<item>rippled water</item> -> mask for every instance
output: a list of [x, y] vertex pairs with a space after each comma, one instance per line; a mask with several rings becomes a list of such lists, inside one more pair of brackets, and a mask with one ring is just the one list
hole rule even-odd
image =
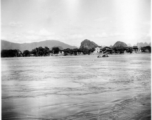
[[151, 82], [151, 61], [150, 54], [127, 54], [125, 55], [112, 55], [107, 58], [96, 58], [98, 57], [93, 55], [87, 56], [77, 56], [55, 57], [40, 57], [18, 58], [2, 58], [2, 118], [12, 120], [81, 120], [149, 120], [151, 116], [150, 117], [151, 106], [150, 100], [151, 88], [150, 84]]

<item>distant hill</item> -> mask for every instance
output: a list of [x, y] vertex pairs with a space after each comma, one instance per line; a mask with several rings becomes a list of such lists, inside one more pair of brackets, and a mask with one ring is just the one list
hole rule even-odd
[[148, 43], [144, 42], [146, 43], [140, 42], [138, 43], [137, 44], [137, 45], [140, 49], [140, 47], [151, 46], [151, 43]]
[[51, 47], [55, 47], [59, 46], [64, 49], [68, 48], [72, 49], [77, 47], [73, 46], [72, 46], [56, 40], [49, 40], [38, 42], [29, 43], [25, 43], [19, 44], [21, 43], [15, 43], [4, 40], [1, 40], [1, 49], [19, 49], [21, 51], [27, 50], [31, 50], [37, 47], [41, 47], [39, 46], [44, 47], [45, 47], [45, 46], [51, 49], [53, 48]]
[[127, 47], [127, 44], [123, 42], [119, 41], [118, 41], [113, 45], [114, 49], [115, 47], [120, 48]]
[[97, 47], [98, 45], [92, 41], [91, 41], [87, 39], [86, 39], [82, 41], [80, 47], [80, 49], [83, 48], [91, 49]]

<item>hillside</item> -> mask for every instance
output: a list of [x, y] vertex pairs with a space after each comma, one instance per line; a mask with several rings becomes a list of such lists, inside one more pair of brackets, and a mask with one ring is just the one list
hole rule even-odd
[[113, 45], [114, 49], [115, 47], [120, 48], [127, 47], [127, 44], [123, 42], [119, 41], [118, 41]]
[[91, 49], [97, 47], [98, 45], [92, 41], [91, 41], [87, 39], [86, 39], [82, 41], [80, 47], [80, 49], [84, 48]]
[[39, 46], [45, 47], [45, 46], [51, 49], [53, 48], [51, 47], [58, 46], [59, 46], [63, 48], [63, 49], [70, 48], [70, 49], [77, 48], [75, 46], [71, 46], [62, 42], [55, 40], [48, 40], [39, 42], [27, 43], [21, 43], [23, 44], [18, 43], [14, 43], [3, 40], [1, 40], [1, 49], [18, 49], [22, 51], [27, 50], [31, 50], [37, 47], [41, 47]]

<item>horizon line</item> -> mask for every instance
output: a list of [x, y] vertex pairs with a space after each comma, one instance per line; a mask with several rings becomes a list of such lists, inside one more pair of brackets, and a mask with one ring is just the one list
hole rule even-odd
[[[1, 41], [7, 41], [7, 42], [16, 43], [16, 44], [30, 44], [30, 43], [38, 43], [38, 42], [44, 42], [44, 41], [58, 41], [58, 42], [61, 42], [68, 45], [73, 46], [73, 47], [78, 47], [79, 46], [71, 45], [61, 41], [60, 40], [51, 40], [51, 39], [50, 40], [35, 41], [35, 42], [24, 42], [24, 43], [13, 42], [8, 40], [5, 40], [5, 39], [1, 39]], [[138, 43], [147, 43], [147, 44], [151, 44], [151, 41], [150, 42], [137, 42], [136, 44], [138, 44]], [[92, 42], [94, 42], [93, 40], [85, 39], [81, 41], [88, 40]], [[96, 42], [97, 45], [99, 46], [111, 46], [111, 45], [98, 45]], [[127, 45], [129, 45], [129, 46], [134, 46], [134, 45], [131, 45], [131, 43], [128, 43], [128, 44], [126, 43]], [[120, 41], [120, 40], [115, 41], [115, 44], [116, 42], [120, 41], [120, 42], [123, 42], [123, 41]], [[80, 45], [81, 45], [81, 42]], [[112, 45], [112, 46], [114, 46]], [[124, 42], [125, 43], [125, 42]]]

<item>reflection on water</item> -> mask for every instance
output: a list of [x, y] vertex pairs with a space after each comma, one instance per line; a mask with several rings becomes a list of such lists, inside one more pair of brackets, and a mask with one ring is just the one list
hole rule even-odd
[[37, 119], [42, 120], [132, 120], [146, 120], [150, 119], [150, 104], [151, 106], [150, 99], [150, 87], [151, 80], [150, 76], [151, 72], [150, 64], [150, 54], [132, 54], [130, 55], [112, 55], [107, 58], [97, 58], [96, 56], [92, 56], [50, 57], [40, 57], [18, 58], [3, 58], [2, 61], [2, 115], [3, 119], [20, 120], [33, 120]]

